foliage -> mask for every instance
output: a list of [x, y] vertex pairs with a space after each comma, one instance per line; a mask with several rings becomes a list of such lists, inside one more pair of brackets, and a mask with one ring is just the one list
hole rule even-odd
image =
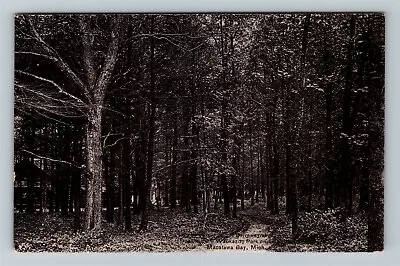
[[[61, 217], [57, 214], [41, 214], [29, 215], [21, 213], [16, 213], [14, 219], [14, 243], [16, 251], [21, 252], [118, 252], [147, 251], [166, 252], [191, 250], [202, 244], [226, 238], [243, 229], [245, 223], [239, 219], [229, 219], [219, 213], [209, 214], [205, 224], [203, 215], [188, 213], [178, 210], [172, 212], [163, 208], [160, 212], [151, 212], [148, 230], [144, 232], [133, 231], [125, 232], [113, 224], [104, 222], [101, 231], [79, 231], [75, 232], [71, 229], [72, 217]], [[133, 223], [139, 223], [139, 217], [135, 216]]]
[[273, 218], [275, 224], [280, 224], [274, 229], [273, 240], [274, 244], [273, 249], [277, 251], [304, 251], [325, 252], [329, 251], [340, 252], [358, 252], [367, 250], [367, 222], [363, 213], [359, 213], [356, 215], [349, 217], [344, 221], [342, 221], [342, 210], [338, 209], [320, 210], [315, 210], [312, 212], [305, 212], [300, 214], [299, 221], [299, 233], [294, 239], [290, 232], [290, 226], [288, 226], [288, 218], [276, 216]]

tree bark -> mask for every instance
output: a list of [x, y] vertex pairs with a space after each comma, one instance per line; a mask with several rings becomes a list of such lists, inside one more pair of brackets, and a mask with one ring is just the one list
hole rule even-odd
[[[124, 181], [123, 190], [124, 215], [125, 219], [125, 230], [129, 232], [132, 228], [131, 221], [131, 151], [130, 138], [127, 136], [130, 136], [130, 125], [129, 127], [130, 122], [128, 122], [128, 132], [126, 132], [124, 141], [123, 142], [122, 152], [123, 164], [123, 183]], [[127, 117], [130, 119], [130, 116]]]
[[[72, 179], [72, 184], [74, 188], [74, 231], [81, 229], [81, 180], [83, 172], [81, 168], [76, 171], [74, 171]], [[73, 149], [74, 147], [75, 160], [77, 164], [82, 166], [84, 161], [82, 157], [82, 148], [84, 140], [84, 129], [81, 122], [77, 124], [74, 129], [74, 134], [78, 139], [74, 142]]]
[[339, 194], [338, 197], [338, 201], [336, 205], [341, 207], [343, 211], [343, 217], [344, 219], [350, 212], [348, 201], [349, 201], [348, 194], [350, 190], [351, 180], [351, 161], [352, 157], [350, 154], [350, 138], [352, 133], [351, 114], [351, 109], [353, 81], [353, 57], [355, 29], [355, 17], [352, 15], [350, 19], [349, 32], [349, 36], [347, 46], [347, 53], [345, 73], [345, 79], [344, 96], [342, 104], [343, 113], [342, 120], [342, 130], [340, 148], [340, 169], [338, 177], [337, 190]]
[[198, 134], [199, 134], [197, 126], [193, 122], [192, 129], [192, 139], [193, 139], [192, 143], [191, 162], [191, 168], [190, 172], [191, 178], [190, 177], [191, 185], [191, 203], [193, 207], [193, 211], [194, 213], [198, 213], [198, 206], [197, 185], [197, 161], [198, 151], [197, 153], [198, 145]]
[[171, 209], [177, 208], [176, 207], [177, 201], [176, 203], [177, 197], [176, 191], [177, 187], [177, 162], [178, 150], [177, 152], [178, 146], [178, 126], [177, 111], [176, 109], [173, 115], [173, 124], [174, 122], [173, 130], [173, 134], [172, 155], [171, 175], [170, 194], [170, 205]]
[[90, 17], [82, 17], [81, 21], [82, 41], [84, 52], [83, 58], [85, 65], [87, 77], [87, 86], [82, 89], [90, 92], [89, 102], [87, 110], [86, 141], [86, 193], [86, 205], [85, 230], [93, 229], [97, 230], [101, 228], [102, 194], [102, 161], [103, 151], [101, 134], [102, 130], [102, 107], [104, 103], [105, 93], [110, 81], [113, 70], [117, 60], [118, 48], [121, 35], [120, 17], [114, 17], [113, 22], [113, 26], [111, 32], [111, 39], [103, 65], [98, 75], [95, 70], [92, 52], [93, 48], [93, 40]]
[[272, 203], [273, 201], [273, 214], [279, 214], [279, 167], [279, 157], [276, 145], [275, 143], [273, 146], [273, 159], [274, 163], [273, 170], [274, 168], [273, 183], [270, 185], [274, 188], [270, 190], [274, 191], [273, 192]]
[[252, 129], [252, 125], [250, 125], [249, 130], [250, 144], [249, 149], [250, 171], [250, 188], [251, 206], [255, 205], [254, 204], [254, 178], [253, 159], [253, 146]]
[[[146, 231], [148, 222], [149, 202], [150, 204], [149, 198], [153, 175], [153, 165], [154, 149], [155, 127], [156, 108], [155, 93], [155, 80], [154, 67], [155, 45], [154, 37], [150, 37], [150, 59], [149, 63], [150, 81], [150, 109], [149, 126], [149, 130], [147, 152], [146, 176], [144, 204], [144, 208], [142, 214], [141, 222], [139, 227], [139, 231]], [[154, 18], [153, 14], [150, 18], [150, 32], [153, 33], [154, 31]]]
[[96, 106], [89, 110], [87, 126], [86, 127], [86, 143], [87, 159], [86, 165], [87, 169], [86, 182], [86, 205], [85, 228], [86, 230], [93, 229], [100, 229], [101, 225], [101, 210], [102, 204], [101, 200], [102, 186], [101, 187], [102, 179], [102, 149], [101, 145], [102, 141], [101, 137], [102, 109], [100, 106]]
[[[27, 177], [27, 195], [26, 199], [27, 201], [26, 208], [26, 212], [30, 214], [34, 213], [35, 210], [34, 205], [35, 207], [34, 191], [35, 175], [33, 174], [28, 174]], [[27, 144], [28, 148], [31, 152], [35, 152], [35, 134], [36, 128], [34, 124], [34, 121], [31, 121], [31, 126], [28, 130], [27, 139]], [[28, 155], [28, 159], [27, 161], [32, 165], [34, 165], [34, 156], [30, 155]]]

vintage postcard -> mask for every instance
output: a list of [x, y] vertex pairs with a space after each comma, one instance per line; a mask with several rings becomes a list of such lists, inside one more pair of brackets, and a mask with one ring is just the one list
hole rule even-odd
[[183, 251], [218, 252], [370, 252], [383, 250], [383, 208], [385, 53], [385, 17], [383, 13], [291, 13], [107, 14], [22, 14], [15, 14], [14, 97], [14, 245], [17, 252], [166, 252]]

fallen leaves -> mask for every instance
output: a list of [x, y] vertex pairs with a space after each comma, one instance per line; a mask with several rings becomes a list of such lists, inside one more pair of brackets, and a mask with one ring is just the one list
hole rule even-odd
[[[119, 226], [104, 222], [101, 231], [79, 231], [75, 233], [72, 229], [73, 219], [69, 217], [61, 217], [57, 214], [39, 214], [31, 215], [20, 213], [15, 214], [14, 221], [15, 226], [14, 235], [15, 249], [20, 252], [164, 252], [198, 250], [205, 250], [200, 248], [217, 243], [223, 243], [230, 239], [239, 239], [241, 235], [248, 233], [247, 238], [253, 238], [253, 243], [263, 245], [267, 251], [290, 252], [324, 252], [329, 251], [354, 252], [367, 250], [367, 226], [365, 217], [360, 213], [352, 216], [343, 221], [338, 210], [316, 210], [310, 213], [301, 212], [299, 216], [299, 235], [294, 240], [291, 234], [291, 224], [290, 217], [284, 214], [271, 215], [264, 205], [260, 203], [252, 207], [248, 206], [245, 211], [238, 211], [238, 219], [228, 218], [221, 212], [209, 213], [206, 217], [202, 214], [189, 213], [179, 209], [172, 211], [164, 207], [159, 211], [154, 210], [150, 213], [148, 229], [145, 233], [134, 230], [126, 232]], [[140, 217], [133, 215], [132, 220], [133, 227], [137, 228], [140, 222]], [[253, 233], [262, 238], [259, 244], [252, 235]]]
[[[23, 252], [143, 252], [163, 252], [192, 250], [204, 243], [211, 242], [217, 239], [228, 237], [242, 229], [244, 223], [239, 219], [226, 218], [221, 212], [216, 215], [209, 215], [205, 226], [203, 214], [188, 213], [180, 210], [171, 211], [167, 208], [160, 211], [151, 211], [147, 232], [134, 231], [124, 232], [120, 227], [104, 222], [101, 231], [83, 231], [73, 232], [72, 227], [73, 218], [61, 217], [57, 214], [43, 214], [29, 215], [21, 213], [15, 214], [14, 221], [14, 239], [16, 251]], [[140, 216], [133, 216], [133, 225], [137, 227]]]

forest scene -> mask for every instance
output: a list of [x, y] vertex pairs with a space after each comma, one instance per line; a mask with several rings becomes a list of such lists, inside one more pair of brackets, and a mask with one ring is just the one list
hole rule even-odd
[[364, 252], [382, 251], [384, 246], [384, 192], [385, 18], [383, 13], [257, 13], [144, 14], [15, 14], [14, 90], [14, 248], [20, 252], [169, 252], [173, 251], [278, 252]]

